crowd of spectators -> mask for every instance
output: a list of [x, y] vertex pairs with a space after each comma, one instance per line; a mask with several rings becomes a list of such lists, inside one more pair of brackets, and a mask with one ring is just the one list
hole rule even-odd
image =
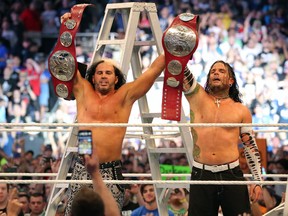
[[[160, 24], [163, 31], [167, 28], [176, 15], [183, 12], [189, 12], [200, 15], [199, 38], [199, 45], [188, 65], [196, 77], [198, 82], [204, 85], [208, 70], [213, 62], [220, 59], [227, 61], [232, 65], [236, 73], [240, 91], [243, 95], [243, 101], [250, 109], [253, 115], [253, 123], [267, 124], [288, 123], [288, 10], [285, 0], [260, 0], [256, 1], [242, 0], [179, 0], [160, 0], [144, 2], [156, 2]], [[0, 123], [46, 122], [71, 123], [74, 119], [75, 110], [73, 101], [58, 100], [54, 94], [49, 72], [47, 68], [47, 58], [57, 39], [60, 23], [60, 16], [69, 11], [74, 4], [81, 3], [92, 3], [96, 5], [96, 9], [90, 9], [83, 17], [84, 21], [80, 28], [80, 32], [98, 32], [100, 27], [106, 3], [127, 2], [114, 0], [110, 1], [42, 0], [5, 0], [0, 2]], [[65, 144], [69, 135], [63, 128], [57, 128], [60, 132], [25, 132], [20, 129], [12, 132], [0, 131], [0, 172], [56, 172], [64, 150]], [[257, 138], [263, 138], [267, 140], [268, 162], [266, 173], [288, 173], [288, 146], [287, 127], [255, 127]], [[126, 172], [137, 173], [149, 172], [149, 164], [143, 141], [139, 139], [127, 140], [123, 145], [123, 164]], [[152, 37], [149, 20], [145, 13], [141, 13], [137, 34], [138, 40], [145, 40]], [[162, 154], [159, 161], [164, 164], [187, 166], [187, 161], [183, 155], [177, 154], [170, 155]], [[143, 60], [143, 69], [152, 61], [156, 54], [155, 50], [150, 48], [142, 48], [141, 53]], [[126, 35], [120, 15], [116, 15], [112, 30], [120, 38]], [[77, 59], [84, 63], [89, 63], [92, 53], [87, 53], [77, 46]], [[160, 139], [159, 147], [182, 146], [181, 139], [173, 140]], [[120, 48], [112, 47], [106, 55], [112, 58], [116, 58]], [[46, 184], [37, 191], [44, 192], [48, 198], [51, 185]], [[22, 186], [19, 190], [29, 192], [36, 185], [30, 185], [26, 187]], [[54, 114], [51, 112], [55, 104], [60, 104]], [[281, 163], [281, 171], [277, 170], [276, 164]], [[283, 190], [275, 189], [280, 197]], [[272, 132], [265, 132], [260, 130], [275, 130]], [[284, 132], [274, 132], [279, 129]]]

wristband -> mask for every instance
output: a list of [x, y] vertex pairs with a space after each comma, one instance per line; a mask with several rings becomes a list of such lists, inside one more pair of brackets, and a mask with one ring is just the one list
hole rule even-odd
[[184, 70], [187, 63], [192, 57], [198, 45], [198, 33], [197, 31], [198, 27], [199, 17], [190, 13], [182, 13], [175, 18], [172, 23], [169, 27], [164, 33], [162, 39], [162, 44], [164, 49], [166, 66], [164, 74], [164, 80], [162, 100], [162, 119], [173, 120], [179, 121], [181, 117], [181, 102], [183, 86]]
[[59, 97], [69, 100], [74, 99], [72, 91], [73, 89], [73, 79], [75, 78], [78, 67], [76, 58], [75, 43], [75, 37], [79, 27], [82, 17], [84, 9], [88, 6], [92, 6], [92, 4], [76, 4], [71, 9], [71, 16], [72, 17], [61, 23], [59, 36], [56, 44], [48, 59], [48, 68], [51, 75], [55, 93]]

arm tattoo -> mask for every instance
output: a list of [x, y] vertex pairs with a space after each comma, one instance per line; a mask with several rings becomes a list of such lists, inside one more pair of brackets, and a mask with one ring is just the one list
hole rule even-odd
[[[193, 141], [193, 158], [199, 158], [200, 152], [201, 151], [199, 146], [196, 144], [198, 139], [198, 135], [196, 131], [192, 126], [191, 129], [191, 133]], [[195, 115], [193, 111], [191, 109], [190, 112], [190, 122], [193, 123], [195, 118]]]

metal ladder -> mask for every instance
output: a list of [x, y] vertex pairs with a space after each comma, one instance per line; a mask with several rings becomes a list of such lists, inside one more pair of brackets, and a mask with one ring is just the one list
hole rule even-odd
[[[120, 46], [121, 54], [119, 59], [117, 59], [124, 74], [127, 75], [131, 64], [133, 78], [136, 79], [142, 74], [142, 61], [139, 51], [142, 46], [156, 46], [158, 54], [163, 53], [162, 42], [162, 32], [158, 18], [157, 9], [155, 3], [148, 3], [132, 2], [130, 3], [119, 3], [107, 4], [103, 21], [93, 55], [91, 63], [95, 62], [103, 56], [106, 46]], [[152, 136], [151, 138], [145, 139], [148, 157], [150, 165], [152, 180], [162, 180], [160, 170], [159, 157], [161, 153], [185, 153], [187, 157], [190, 167], [192, 167], [192, 139], [190, 134], [190, 130], [187, 126], [179, 128], [179, 134], [182, 138], [184, 148], [157, 148], [153, 137], [153, 127], [143, 127], [143, 132], [146, 137]], [[73, 128], [66, 146], [65, 153], [62, 159], [56, 179], [59, 180], [66, 180], [69, 168], [73, 161], [73, 157], [77, 151], [77, 139], [75, 135], [78, 133], [78, 128]], [[155, 193], [159, 212], [161, 216], [168, 216], [167, 200], [168, 198], [166, 189], [169, 187], [175, 188], [176, 186], [169, 185], [164, 186], [160, 184], [154, 184]], [[53, 188], [47, 208], [46, 216], [55, 215], [58, 203], [69, 184], [55, 184]], [[141, 41], [136, 40], [136, 34], [141, 12], [145, 12], [149, 20], [153, 37], [151, 40]], [[145, 96], [138, 100], [138, 104], [141, 117], [142, 123], [152, 123], [153, 119], [157, 118], [161, 118], [161, 113], [150, 113], [148, 103], [147, 97]], [[109, 38], [113, 22], [116, 14], [121, 15], [123, 22], [124, 30], [126, 34], [124, 39], [113, 39]], [[186, 122], [184, 112], [182, 107], [182, 113], [181, 122]], [[156, 81], [164, 81], [160, 78]]]

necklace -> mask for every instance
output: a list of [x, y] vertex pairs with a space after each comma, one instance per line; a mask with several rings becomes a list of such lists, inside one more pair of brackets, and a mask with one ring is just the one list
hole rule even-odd
[[229, 95], [223, 97], [217, 98], [216, 97], [212, 95], [214, 98], [214, 102], [217, 106], [219, 109], [221, 101], [222, 100], [229, 98]]

